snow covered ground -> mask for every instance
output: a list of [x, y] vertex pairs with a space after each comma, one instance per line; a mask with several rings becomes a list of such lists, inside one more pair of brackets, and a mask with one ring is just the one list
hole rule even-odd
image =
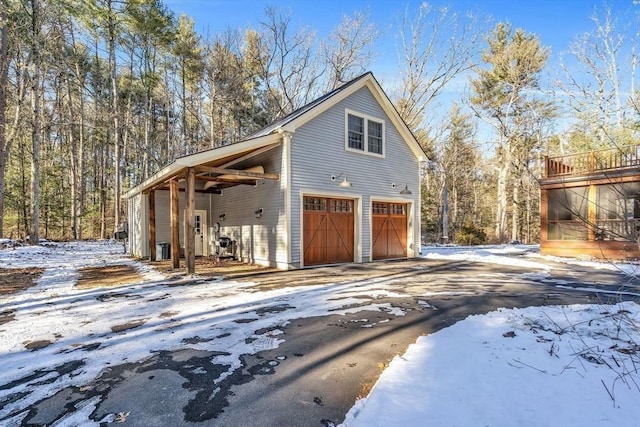
[[396, 357], [384, 372], [368, 398], [358, 401], [347, 416], [344, 426], [630, 426], [640, 423], [640, 376], [637, 371], [640, 366], [638, 351], [640, 316], [639, 306], [634, 303], [622, 303], [616, 306], [575, 305], [571, 306], [501, 310], [484, 315], [474, 316], [426, 337], [421, 337], [400, 357]]
[[[216, 382], [237, 369], [241, 355], [279, 347], [281, 329], [293, 319], [374, 309], [397, 317], [404, 314], [400, 309], [376, 302], [379, 297], [403, 298], [383, 279], [344, 284], [257, 290], [252, 283], [206, 278], [168, 278], [146, 265], [123, 256], [121, 245], [107, 242], [87, 242], [0, 250], [0, 268], [45, 267], [45, 272], [35, 287], [0, 298], [0, 318], [12, 318], [0, 326], [0, 426], [20, 425], [31, 405], [69, 386], [88, 388], [106, 366], [142, 360], [155, 351], [180, 349], [187, 341], [192, 348], [220, 352], [213, 362], [229, 366]], [[629, 301], [613, 305], [582, 305], [502, 310], [469, 318], [439, 332], [420, 338], [404, 355], [393, 359], [368, 397], [357, 402], [347, 416], [343, 426], [566, 426], [570, 425], [603, 426], [640, 425], [640, 379], [637, 370], [640, 366], [640, 306]], [[423, 247], [425, 257], [521, 266], [535, 276], [549, 270], [549, 263], [531, 246], [477, 247]], [[136, 268], [145, 280], [116, 288], [81, 290], [76, 287], [78, 268], [125, 264]], [[78, 410], [59, 420], [54, 426], [99, 425], [87, 417], [99, 402], [94, 398], [80, 403]], [[553, 259], [557, 262], [579, 262], [582, 268], [615, 269], [635, 275], [636, 265]], [[51, 343], [36, 351], [28, 351], [29, 343]], [[118, 414], [105, 414], [102, 423], [116, 422]], [[264, 312], [275, 305], [284, 309]], [[189, 286], [175, 286], [188, 279]]]
[[[343, 427], [409, 426], [640, 426], [640, 306], [632, 302], [622, 302], [616, 305], [579, 305], [518, 309], [503, 309], [483, 315], [472, 316], [448, 328], [418, 339], [404, 355], [394, 358], [367, 398], [359, 400], [347, 415]], [[577, 264], [594, 269], [612, 269], [631, 274], [637, 274], [638, 265], [627, 263], [610, 263], [543, 257], [529, 247], [516, 246], [494, 247], [469, 248], [449, 247], [423, 248], [424, 256], [436, 259], [469, 260], [507, 265], [519, 265], [544, 270], [543, 259]], [[531, 251], [525, 259], [511, 257]]]

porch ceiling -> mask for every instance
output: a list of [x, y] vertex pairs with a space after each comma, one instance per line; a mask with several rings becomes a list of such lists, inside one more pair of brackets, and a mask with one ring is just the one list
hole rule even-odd
[[[186, 165], [178, 159], [175, 164], [182, 166], [165, 175], [161, 181], [148, 187], [144, 192], [155, 190], [169, 190], [169, 183], [177, 178], [180, 190], [186, 189], [185, 175], [188, 168], [193, 166], [196, 172], [195, 177], [196, 182], [195, 191], [201, 193], [220, 194], [222, 189], [240, 185], [254, 185], [259, 181], [267, 179], [272, 180], [279, 180], [279, 174], [265, 173], [262, 165], [258, 163], [255, 157], [280, 145], [280, 143], [251, 149], [231, 154], [223, 157], [211, 159], [197, 163], [192, 166]], [[237, 164], [238, 168], [234, 168]]]

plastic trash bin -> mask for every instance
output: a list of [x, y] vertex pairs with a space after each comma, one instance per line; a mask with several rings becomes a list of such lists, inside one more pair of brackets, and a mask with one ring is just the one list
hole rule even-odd
[[166, 242], [158, 242], [156, 245], [156, 261], [170, 259], [170, 243]]

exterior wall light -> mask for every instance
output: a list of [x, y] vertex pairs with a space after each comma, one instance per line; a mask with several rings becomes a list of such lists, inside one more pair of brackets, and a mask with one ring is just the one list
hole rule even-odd
[[405, 188], [402, 190], [400, 192], [401, 195], [410, 195], [413, 193], [408, 189], [408, 185], [409, 184], [405, 183]]
[[335, 181], [342, 176], [344, 176], [343, 180], [337, 185], [342, 188], [348, 188], [353, 186], [351, 182], [348, 179], [345, 173], [344, 172], [340, 174], [336, 176], [337, 175], [331, 175], [330, 179], [331, 181]]

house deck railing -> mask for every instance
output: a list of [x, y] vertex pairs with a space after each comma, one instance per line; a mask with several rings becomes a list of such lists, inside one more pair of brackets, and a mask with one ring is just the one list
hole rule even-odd
[[545, 156], [545, 178], [561, 177], [568, 176], [579, 176], [602, 172], [640, 167], [640, 145], [633, 145], [612, 149], [608, 149], [576, 154], [549, 157]]

